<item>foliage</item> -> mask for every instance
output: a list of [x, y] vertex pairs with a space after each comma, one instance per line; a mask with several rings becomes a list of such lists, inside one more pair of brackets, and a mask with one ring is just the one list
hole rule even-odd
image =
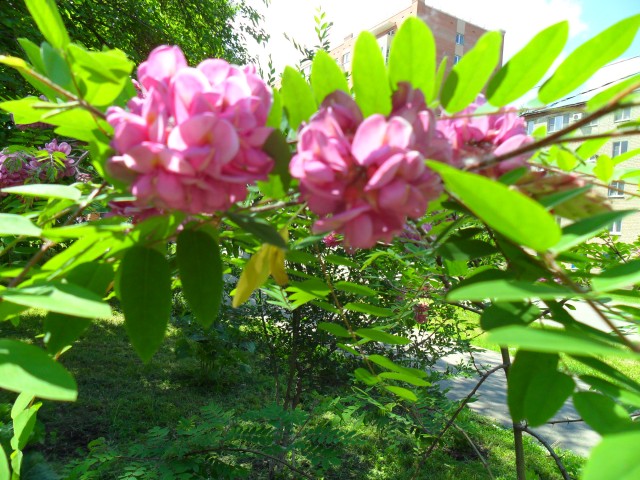
[[[286, 68], [277, 100], [251, 67], [236, 67], [222, 60], [206, 60], [191, 69], [179, 47], [157, 47], [138, 68], [138, 85], [129, 80], [134, 65], [120, 49], [91, 50], [92, 42], [72, 43], [76, 27], [65, 29], [69, 9], [58, 10], [52, 0], [27, 0], [26, 4], [44, 40], [40, 47], [28, 40], [20, 41], [29, 59], [0, 55], [0, 62], [18, 71], [44, 98], [32, 96], [0, 104], [19, 124], [48, 123], [56, 134], [85, 143], [95, 176], [88, 183], [62, 184], [29, 183], [2, 190], [12, 202], [0, 218], [3, 263], [0, 320], [19, 323], [22, 312], [35, 307], [48, 312], [41, 329], [46, 349], [14, 339], [0, 339], [0, 386], [18, 394], [11, 412], [13, 435], [6, 453], [0, 451], [0, 480], [22, 471], [23, 451], [34, 427], [40, 399], [73, 401], [79, 392], [74, 378], [59, 360], [95, 318], [109, 317], [113, 307], [122, 308], [127, 334], [140, 359], [149, 363], [163, 343], [171, 321], [173, 287], [180, 287], [196, 321], [205, 329], [200, 352], [203, 366], [225, 368], [243, 361], [226, 335], [243, 330], [231, 321], [216, 321], [222, 304], [226, 271], [237, 277], [232, 308], [247, 302], [256, 306], [244, 323], [258, 320], [276, 381], [276, 402], [255, 415], [247, 413], [232, 420], [233, 412], [213, 407], [203, 412], [203, 425], [190, 420], [150, 431], [145, 442], [124, 453], [111, 453], [104, 443], [94, 444], [94, 457], [76, 467], [82, 470], [123, 456], [155, 460], [151, 466], [136, 463], [128, 476], [169, 474], [236, 475], [248, 471], [239, 453], [257, 454], [294, 471], [298, 464], [322, 474], [334, 467], [333, 446], [354, 439], [331, 421], [352, 411], [348, 405], [321, 399], [321, 412], [333, 411], [335, 417], [316, 416], [298, 407], [312, 401], [322, 366], [332, 361], [348, 367], [358, 382], [359, 401], [386, 413], [384, 425], [414, 434], [415, 470], [419, 473], [466, 405], [442, 404], [425, 369], [445, 352], [468, 349], [464, 324], [451, 304], [481, 315], [481, 325], [502, 348], [516, 445], [518, 479], [524, 479], [521, 436], [530, 426], [546, 423], [568, 398], [573, 398], [584, 420], [605, 435], [585, 469], [585, 478], [604, 478], [610, 463], [638, 469], [634, 457], [618, 446], [637, 439], [637, 424], [625, 410], [640, 406], [640, 384], [596, 356], [638, 359], [640, 349], [612, 320], [639, 321], [637, 252], [596, 239], [609, 224], [631, 212], [613, 212], [591, 186], [633, 176], [608, 157], [588, 165], [588, 142], [574, 149], [575, 130], [636, 100], [637, 79], [587, 105], [585, 117], [546, 137], [531, 138], [513, 108], [495, 108], [507, 103], [504, 84], [522, 93], [531, 80], [521, 70], [536, 62], [535, 76], [543, 77], [567, 38], [561, 25], [541, 35], [554, 43], [545, 56], [529, 45], [496, 73], [502, 36], [491, 31], [440, 81], [429, 31], [414, 21], [406, 22], [394, 41], [388, 67], [373, 36], [365, 32], [355, 42], [352, 98], [334, 60], [322, 53], [313, 56], [310, 83], [294, 69]], [[539, 92], [538, 102], [548, 103], [561, 97], [630, 45], [640, 25], [640, 15], [618, 23], [574, 51], [549, 77]], [[602, 376], [579, 375], [594, 390], [588, 396], [559, 364], [560, 354], [575, 356]], [[612, 330], [608, 334], [577, 321], [565, 302], [578, 299], [589, 305]], [[638, 135], [636, 118], [607, 135]], [[320, 40], [331, 24], [316, 18]], [[85, 219], [87, 208], [109, 213], [102, 217]], [[202, 19], [182, 3], [178, 6], [191, 20]], [[418, 67], [412, 53], [426, 42]], [[560, 327], [536, 326], [541, 319], [554, 320]], [[506, 346], [518, 347], [512, 364]], [[563, 217], [568, 224], [561, 229], [553, 215]], [[477, 95], [488, 86], [489, 102]], [[601, 141], [601, 134], [581, 140]]]

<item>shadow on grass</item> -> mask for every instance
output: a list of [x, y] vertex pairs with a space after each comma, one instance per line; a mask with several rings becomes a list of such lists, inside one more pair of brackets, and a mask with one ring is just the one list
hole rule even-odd
[[[227, 388], [204, 380], [199, 363], [193, 359], [177, 360], [173, 349], [179, 332], [171, 326], [162, 347], [146, 365], [138, 358], [127, 337], [121, 317], [115, 316], [110, 319], [94, 321], [78, 342], [60, 358], [60, 362], [73, 374], [78, 384], [78, 400], [74, 403], [45, 401], [38, 415], [39, 420], [44, 423], [47, 437], [42, 451], [59, 461], [74, 455], [78, 449], [84, 449], [91, 440], [101, 437], [116, 443], [134, 441], [140, 435], [153, 427], [174, 425], [178, 420], [198, 413], [201, 407], [215, 399], [221, 405], [235, 406], [240, 389], [243, 396], [254, 395], [257, 404], [266, 393], [256, 388], [254, 379], [233, 377], [233, 384]], [[42, 316], [34, 314], [25, 316], [16, 328], [5, 321], [0, 336], [40, 343], [40, 339], [33, 339], [41, 332]], [[0, 391], [0, 401], [14, 401], [4, 392]]]

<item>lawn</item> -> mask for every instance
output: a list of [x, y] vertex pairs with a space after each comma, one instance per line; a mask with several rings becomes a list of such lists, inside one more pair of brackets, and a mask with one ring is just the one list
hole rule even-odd
[[[264, 422], [254, 416], [274, 403], [274, 384], [266, 366], [268, 362], [257, 353], [251, 363], [253, 370], [244, 373], [240, 369], [214, 379], [204, 374], [201, 363], [191, 357], [179, 359], [175, 353], [181, 337], [180, 329], [173, 325], [162, 348], [146, 366], [138, 359], [128, 342], [120, 315], [107, 320], [96, 321], [79, 341], [60, 360], [77, 378], [79, 390], [78, 402], [72, 403], [45, 402], [38, 415], [45, 433], [28, 449], [32, 452], [41, 452], [57, 472], [70, 462], [81, 463], [88, 457], [87, 444], [99, 438], [121, 457], [110, 463], [100, 476], [83, 476], [75, 478], [119, 478], [126, 471], [140, 471], [139, 464], [121, 453], [140, 447], [154, 427], [163, 427], [174, 432], [177, 425], [196, 429], [204, 417], [202, 408], [208, 405], [221, 412], [231, 412], [226, 430], [253, 424], [257, 432]], [[360, 405], [356, 411], [357, 392], [350, 385], [326, 388], [320, 385], [313, 395], [322, 405], [341, 402], [343, 412], [316, 411], [318, 403], [302, 405], [309, 419], [303, 428], [310, 429], [324, 425], [346, 442], [335, 447], [340, 464], [335, 467], [312, 473], [314, 478], [379, 480], [411, 477], [432, 436], [409, 428], [395, 417], [403, 410], [399, 406], [387, 411]], [[422, 466], [416, 478], [434, 480], [491, 478], [478, 456], [478, 451], [489, 465], [494, 479], [515, 479], [511, 432], [465, 409], [454, 427], [444, 437], [442, 443]], [[528, 466], [533, 478], [552, 479], [559, 478], [553, 461], [546, 452], [530, 439], [526, 439]], [[3, 336], [31, 340], [38, 331], [42, 317], [36, 312], [25, 316], [18, 329], [6, 322], [2, 326]], [[269, 478], [266, 463], [236, 453], [223, 459], [248, 470], [248, 478]], [[562, 455], [569, 471], [576, 475], [582, 463], [581, 458], [565, 451]], [[313, 468], [302, 459], [305, 453], [301, 450], [298, 462], [307, 468]], [[281, 472], [283, 478], [293, 478]], [[154, 478], [143, 475], [136, 478]]]

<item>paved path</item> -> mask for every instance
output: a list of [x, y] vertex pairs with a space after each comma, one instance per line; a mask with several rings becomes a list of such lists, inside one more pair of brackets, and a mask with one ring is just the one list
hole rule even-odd
[[[583, 422], [546, 425], [532, 430], [544, 437], [546, 441], [556, 447], [570, 450], [579, 455], [587, 456], [591, 448], [599, 442], [600, 436], [592, 430]], [[468, 404], [471, 409], [483, 415], [494, 419], [506, 427], [511, 427], [512, 424], [507, 405], [506, 396], [506, 378], [502, 370], [489, 376], [475, 394], [476, 401]], [[447, 397], [453, 400], [465, 398], [478, 382], [479, 376], [470, 378], [458, 377], [441, 382], [441, 386], [450, 388]], [[477, 367], [488, 369], [503, 364], [500, 354], [486, 349], [474, 355]], [[581, 418], [569, 400], [552, 420], [563, 420]], [[454, 354], [443, 358], [439, 361], [438, 368], [444, 370], [447, 365], [455, 366], [470, 359], [464, 354]]]

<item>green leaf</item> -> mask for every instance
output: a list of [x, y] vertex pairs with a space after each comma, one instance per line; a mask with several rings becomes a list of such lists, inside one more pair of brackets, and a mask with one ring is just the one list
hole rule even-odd
[[446, 259], [455, 261], [476, 259], [497, 253], [498, 251], [494, 246], [484, 241], [471, 239], [459, 239], [455, 238], [443, 243], [436, 251], [436, 253]]
[[10, 480], [11, 475], [8, 461], [2, 445], [0, 445], [0, 480]]
[[38, 28], [46, 40], [56, 48], [63, 49], [70, 43], [70, 39], [54, 0], [25, 0], [25, 3]]
[[529, 425], [534, 426], [540, 426], [547, 422], [562, 407], [573, 391], [575, 387], [575, 382], [570, 376], [554, 370], [535, 375], [532, 379], [527, 390], [524, 402], [524, 412]]
[[490, 104], [500, 107], [504, 106], [521, 97], [537, 85], [554, 61], [562, 51], [567, 41], [569, 32], [569, 25], [567, 21], [562, 21], [547, 28], [539, 33], [521, 50], [512, 57], [507, 63], [491, 80], [487, 89], [487, 97]]
[[292, 156], [291, 151], [285, 137], [280, 130], [276, 129], [267, 139], [262, 147], [263, 151], [269, 155], [275, 162], [275, 165], [272, 174], [277, 175], [281, 181], [284, 194], [288, 190], [291, 180], [291, 176], [289, 170], [289, 164]]
[[625, 387], [614, 384], [599, 377], [595, 377], [590, 375], [579, 375], [580, 380], [586, 383], [594, 389], [612, 397], [622, 404], [638, 408], [640, 408], [640, 394], [637, 389], [631, 390]]
[[67, 401], [75, 401], [77, 397], [77, 386], [72, 376], [62, 365], [55, 361], [41, 349], [18, 341], [6, 339], [0, 339], [0, 387], [16, 392], [28, 392], [38, 397], [52, 400]]
[[342, 291], [359, 295], [370, 296], [375, 297], [378, 293], [374, 290], [369, 287], [351, 282], [345, 281], [339, 281], [334, 284], [335, 288]]
[[3, 188], [2, 193], [8, 193], [26, 196], [44, 198], [49, 198], [66, 199], [74, 201], [78, 201], [82, 194], [77, 188], [71, 186], [54, 184], [31, 184], [25, 185]]
[[283, 105], [287, 112], [288, 121], [290, 126], [293, 130], [297, 130], [301, 123], [307, 121], [317, 111], [317, 105], [310, 87], [301, 74], [293, 68], [286, 66], [282, 78], [281, 96]]
[[46, 77], [47, 77], [56, 84], [68, 91], [77, 94], [77, 90], [72, 80], [72, 74], [68, 64], [63, 57], [60, 51], [52, 47], [49, 43], [43, 42], [41, 46], [41, 53], [44, 64]]
[[272, 225], [262, 218], [228, 212], [227, 216], [241, 228], [246, 231], [254, 235], [264, 242], [275, 246], [285, 250], [287, 249], [287, 245], [282, 237]]
[[596, 214], [567, 226], [562, 229], [562, 236], [560, 240], [551, 250], [556, 253], [563, 252], [571, 248], [580, 244], [596, 235], [616, 221], [636, 211], [634, 210], [617, 210]]
[[558, 206], [591, 190], [592, 186], [588, 184], [588, 186], [562, 191], [543, 196], [545, 197], [538, 198], [539, 203], [548, 209]]
[[592, 279], [592, 287], [595, 292], [605, 292], [632, 285], [640, 282], [640, 260], [632, 260], [627, 263], [623, 263], [605, 271]]
[[516, 355], [515, 359], [509, 369], [507, 387], [507, 401], [513, 421], [518, 422], [526, 418], [528, 412], [524, 409], [528, 391], [532, 381], [536, 376], [549, 374], [555, 372], [558, 364], [558, 355], [519, 350]]
[[436, 68], [436, 47], [434, 37], [430, 29], [424, 21], [415, 17], [410, 17], [401, 26], [394, 37], [391, 46], [389, 61], [389, 79], [393, 90], [397, 89], [397, 83], [402, 82], [409, 82], [415, 89], [419, 89], [423, 92], [428, 103], [434, 98], [433, 94]]
[[125, 327], [134, 348], [143, 361], [148, 361], [160, 346], [164, 338], [171, 311], [171, 274], [168, 262], [162, 254], [155, 250], [145, 247], [138, 246], [128, 249], [120, 263], [119, 274], [118, 294], [125, 317]]
[[483, 330], [489, 330], [510, 325], [520, 325], [527, 324], [536, 319], [540, 316], [541, 311], [534, 303], [507, 303], [500, 302], [494, 303], [483, 311], [480, 320], [480, 324]]
[[39, 237], [43, 231], [28, 219], [17, 214], [0, 213], [0, 235], [12, 235], [19, 236], [23, 235], [26, 236]]
[[506, 186], [482, 176], [462, 171], [436, 161], [427, 161], [429, 167], [441, 175], [445, 183], [446, 188], [457, 197], [477, 216], [488, 225], [514, 242], [541, 252], [546, 251], [560, 240], [561, 232], [554, 218], [538, 203], [521, 193], [513, 190]]
[[612, 61], [624, 53], [633, 41], [640, 25], [640, 15], [635, 15], [617, 23], [583, 44], [571, 53], [539, 90], [538, 97], [543, 103], [550, 103], [570, 93], [575, 89], [579, 87], [603, 66]]
[[431, 384], [422, 379], [410, 374], [394, 372], [383, 372], [378, 375], [380, 378], [396, 380], [405, 382], [415, 386], [422, 387], [430, 386]]
[[36, 414], [42, 404], [38, 403], [23, 411], [13, 419], [13, 428], [14, 434], [11, 440], [11, 447], [15, 450], [23, 450], [26, 446], [36, 423]]
[[436, 101], [439, 97], [443, 82], [448, 60], [446, 56], [441, 59], [441, 61], [436, 72], [434, 83], [432, 91], [430, 98], [432, 99], [429, 106], [432, 107], [432, 103], [437, 103]]
[[466, 300], [473, 301], [482, 301], [488, 299], [492, 299], [502, 302], [509, 302], [533, 299], [548, 299], [569, 298], [576, 297], [577, 294], [566, 288], [554, 285], [541, 284], [515, 280], [498, 279], [484, 282], [461, 285], [461, 286], [450, 291], [446, 298], [451, 302]]
[[372, 328], [363, 328], [356, 330], [356, 334], [364, 338], [387, 344], [396, 345], [405, 345], [411, 343], [411, 340], [407, 338], [390, 334], [384, 331]]
[[223, 268], [218, 245], [214, 238], [203, 231], [185, 230], [177, 237], [177, 262], [184, 294], [187, 301], [196, 318], [205, 328], [211, 325], [217, 317], [222, 299], [223, 285]]
[[620, 432], [630, 429], [633, 424], [626, 410], [609, 397], [593, 392], [578, 392], [573, 394], [573, 404], [576, 409], [585, 422], [601, 435], [606, 435]]
[[489, 334], [487, 340], [493, 343], [518, 347], [533, 351], [555, 353], [559, 352], [576, 355], [584, 355], [586, 351], [590, 354], [624, 358], [638, 358], [638, 354], [625, 350], [617, 348], [609, 344], [586, 337], [582, 335], [554, 329], [545, 330], [534, 328], [518, 326], [509, 326], [492, 330]]
[[[588, 111], [595, 111], [605, 106], [614, 98], [622, 92], [635, 86], [637, 88], [640, 84], [640, 75], [635, 75], [635, 76], [617, 83], [588, 100], [586, 105]], [[608, 140], [608, 139], [602, 139], [605, 144]]]
[[607, 376], [618, 383], [626, 386], [640, 393], [640, 384], [635, 381], [628, 376], [619, 371], [608, 364], [596, 358], [576, 355], [573, 358], [593, 369]]
[[612, 159], [607, 155], [600, 155], [597, 159], [596, 164], [593, 168], [593, 172], [599, 180], [600, 180], [604, 183], [608, 183], [612, 179], [614, 172], [614, 164]]
[[367, 314], [372, 315], [378, 317], [387, 317], [392, 316], [394, 312], [390, 309], [359, 302], [360, 303], [347, 303], [344, 307], [345, 310]]
[[417, 396], [411, 391], [407, 389], [402, 387], [385, 385], [384, 388], [400, 398], [413, 402], [417, 402]]
[[377, 354], [373, 354], [368, 356], [368, 360], [382, 367], [399, 373], [403, 373], [421, 378], [425, 378], [427, 375], [427, 373], [421, 370], [408, 367], [404, 367], [397, 364], [385, 357]]
[[280, 128], [282, 120], [282, 109], [283, 107], [281, 94], [277, 90], [273, 90], [273, 102], [267, 119], [266, 126], [276, 129]]
[[328, 53], [323, 50], [319, 50], [315, 55], [313, 59], [311, 74], [311, 85], [317, 104], [321, 104], [326, 96], [338, 90], [349, 93], [349, 89], [345, 75], [336, 62]]
[[356, 40], [354, 49], [352, 75], [355, 98], [365, 118], [376, 113], [386, 115], [391, 112], [391, 90], [388, 79], [387, 72], [380, 48], [374, 35], [369, 32], [362, 32]]
[[77, 285], [52, 282], [45, 285], [6, 289], [0, 293], [0, 297], [7, 302], [29, 307], [43, 309], [48, 311], [72, 315], [85, 318], [110, 318], [111, 310], [108, 304], [102, 302], [101, 297]]
[[40, 122], [42, 116], [47, 110], [33, 108], [35, 104], [44, 104], [42, 100], [37, 97], [26, 97], [21, 99], [0, 102], [0, 109], [12, 113], [13, 117], [13, 121], [17, 124], [27, 124]]
[[441, 102], [446, 111], [453, 114], [461, 111], [475, 101], [477, 96], [482, 90], [500, 61], [502, 44], [502, 33], [494, 31], [486, 33], [480, 37], [473, 48], [461, 58], [458, 64], [454, 65], [445, 82], [441, 95]]
[[363, 368], [359, 368], [354, 371], [355, 378], [369, 386], [372, 386], [380, 382], [379, 378], [373, 375], [367, 370]]
[[640, 431], [634, 431], [610, 435], [604, 438], [591, 452], [589, 460], [583, 470], [582, 476], [582, 480], [637, 480], [640, 476], [640, 463], [637, 462], [640, 457]]
[[319, 322], [318, 325], [318, 329], [328, 332], [336, 336], [341, 337], [352, 337], [348, 330], [341, 326], [333, 323]]

